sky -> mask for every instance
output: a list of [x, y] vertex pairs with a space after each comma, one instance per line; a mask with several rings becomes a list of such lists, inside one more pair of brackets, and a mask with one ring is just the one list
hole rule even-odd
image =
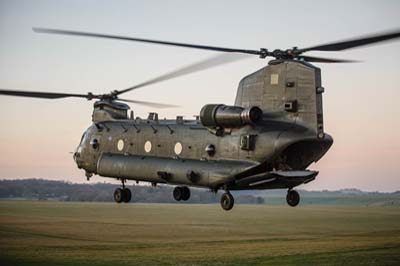
[[[119, 41], [33, 33], [32, 27], [44, 27], [93, 32], [245, 49], [305, 47], [382, 31], [400, 29], [400, 1], [393, 0], [379, 1], [364, 0], [358, 1], [207, 1], [41, 1], [0, 0], [0, 89], [32, 90], [77, 93], [103, 93], [129, 87], [172, 70], [219, 54], [215, 52]], [[358, 60], [362, 63], [346, 64], [318, 64], [322, 69], [322, 81], [324, 88], [324, 130], [333, 136], [335, 143], [324, 157], [309, 169], [321, 171], [316, 180], [300, 188], [310, 190], [354, 188], [370, 191], [400, 191], [400, 121], [400, 84], [400, 41], [339, 52], [307, 54]], [[40, 178], [86, 182], [84, 172], [76, 168], [71, 152], [76, 148], [83, 132], [91, 123], [92, 102], [80, 99], [45, 100], [0, 96], [0, 179], [21, 178]], [[233, 104], [238, 83], [242, 77], [266, 65], [268, 61], [255, 57], [161, 83], [124, 94], [125, 98], [169, 103], [182, 106], [178, 108], [154, 110], [147, 107], [130, 105], [138, 116], [147, 117], [148, 112], [157, 111], [160, 117], [174, 118], [178, 114], [188, 118], [198, 114], [202, 106], [208, 103]], [[94, 177], [91, 182], [111, 181], [105, 178]]]

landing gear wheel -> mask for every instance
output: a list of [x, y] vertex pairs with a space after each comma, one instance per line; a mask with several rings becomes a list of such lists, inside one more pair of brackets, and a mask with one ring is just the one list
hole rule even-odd
[[187, 201], [190, 197], [190, 189], [188, 187], [184, 186], [182, 187], [181, 188], [183, 193], [182, 198], [182, 200]]
[[183, 191], [182, 187], [175, 187], [173, 191], [173, 196], [176, 201], [179, 201], [183, 199]]
[[228, 192], [229, 193], [224, 193], [221, 198], [221, 207], [225, 210], [227, 211], [232, 209], [234, 205], [234, 199], [232, 195]]
[[294, 207], [298, 205], [300, 201], [300, 196], [298, 192], [290, 189], [291, 190], [288, 190], [287, 196], [286, 198], [288, 205]]
[[132, 195], [132, 194], [129, 188], [124, 188], [123, 191], [123, 202], [127, 203], [131, 201]]
[[120, 203], [123, 201], [124, 197], [124, 193], [123, 189], [119, 188], [117, 188], [116, 190], [115, 188], [114, 194], [114, 198], [115, 202]]

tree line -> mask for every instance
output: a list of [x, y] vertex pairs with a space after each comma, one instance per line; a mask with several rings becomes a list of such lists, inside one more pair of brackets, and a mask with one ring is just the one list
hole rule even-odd
[[[104, 183], [88, 184], [78, 184], [61, 181], [57, 181], [38, 179], [23, 179], [21, 180], [0, 180], [0, 198], [7, 199], [49, 200], [66, 201], [101, 202], [109, 202], [113, 201], [113, 192], [118, 185]], [[155, 187], [140, 185], [132, 185], [128, 186], [132, 193], [132, 198], [131, 202], [146, 203], [176, 203], [172, 196], [173, 186], [165, 185], [159, 185]], [[204, 189], [191, 188], [191, 196], [187, 203], [215, 203], [220, 201], [220, 193], [214, 193]], [[238, 195], [234, 197], [237, 203], [256, 204], [263, 204], [265, 199], [261, 196], [245, 195]]]

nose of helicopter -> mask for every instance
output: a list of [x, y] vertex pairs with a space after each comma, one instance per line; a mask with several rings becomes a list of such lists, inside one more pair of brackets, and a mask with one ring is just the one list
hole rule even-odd
[[74, 153], [73, 154], [73, 159], [77, 165], [79, 169], [80, 168], [82, 167], [81, 153], [82, 149], [81, 145], [80, 144], [76, 149]]

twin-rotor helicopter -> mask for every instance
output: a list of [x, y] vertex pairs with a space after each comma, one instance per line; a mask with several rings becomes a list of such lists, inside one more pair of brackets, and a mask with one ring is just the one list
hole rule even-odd
[[214, 192], [225, 190], [220, 199], [223, 210], [230, 210], [234, 205], [234, 199], [230, 191], [235, 190], [275, 189], [287, 189], [287, 203], [291, 206], [297, 206], [300, 201], [299, 193], [293, 188], [314, 180], [319, 172], [307, 169], [311, 163], [318, 161], [331, 147], [334, 139], [324, 131], [322, 96], [324, 89], [321, 82], [321, 70], [310, 63], [345, 63], [354, 61], [302, 55], [311, 51], [339, 51], [389, 40], [400, 37], [400, 31], [390, 32], [305, 48], [278, 49], [271, 51], [263, 48], [258, 50], [238, 49], [172, 42], [75, 31], [40, 28], [34, 28], [34, 32], [123, 40], [223, 52], [237, 55], [244, 54], [256, 55], [262, 58], [273, 57], [268, 65], [245, 77], [239, 83], [234, 105], [216, 104], [206, 104], [196, 119], [187, 120], [180, 116], [175, 119], [160, 120], [157, 113], [150, 113], [147, 119], [135, 118], [126, 102], [159, 108], [172, 107], [174, 105], [119, 98], [123, 94], [139, 88], [236, 60], [241, 56], [226, 58], [219, 57], [206, 60], [177, 70], [132, 87], [103, 94], [77, 94], [10, 90], [0, 89], [0, 95], [53, 99], [76, 97], [95, 100], [92, 117], [92, 124], [84, 133], [73, 157], [78, 167], [84, 170], [88, 179], [94, 174], [121, 180], [122, 186], [114, 190], [114, 200], [118, 203], [131, 201], [132, 195], [126, 184], [127, 180], [150, 182], [154, 185], [161, 183], [176, 185], [173, 191], [173, 198], [178, 201], [187, 201], [190, 197], [189, 186], [207, 188]]

